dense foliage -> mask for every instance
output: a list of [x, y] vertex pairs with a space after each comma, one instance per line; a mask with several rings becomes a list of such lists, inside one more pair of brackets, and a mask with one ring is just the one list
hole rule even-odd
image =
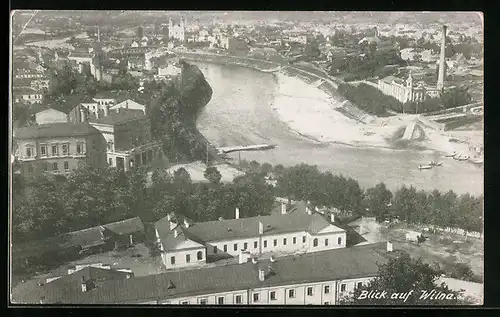
[[337, 87], [339, 93], [358, 107], [368, 113], [380, 116], [386, 116], [388, 109], [393, 111], [402, 112], [402, 104], [398, 100], [391, 96], [386, 95], [376, 88], [364, 83], [360, 83], [359, 85], [355, 86], [348, 84], [341, 84]]
[[[393, 258], [387, 263], [379, 266], [378, 276], [364, 285], [355, 289], [355, 291], [341, 299], [341, 304], [354, 305], [446, 305], [469, 304], [462, 296], [462, 292], [451, 291], [445, 283], [438, 283], [437, 280], [441, 273], [420, 260], [416, 260], [403, 253], [397, 257]], [[371, 298], [374, 293], [380, 293], [382, 298]], [[448, 295], [443, 298], [439, 297], [439, 292]], [[434, 291], [436, 295], [433, 297], [429, 292]]]
[[[151, 173], [149, 187], [146, 171], [141, 169], [125, 172], [111, 168], [99, 169], [84, 167], [76, 170], [67, 178], [63, 176], [45, 176], [34, 179], [24, 179], [15, 173], [13, 181], [13, 201], [12, 226], [14, 243], [45, 238], [49, 235], [78, 230], [139, 215], [146, 222], [155, 221], [173, 211], [184, 215], [196, 221], [206, 221], [234, 217], [234, 208], [239, 207], [241, 218], [268, 214], [273, 206], [274, 195], [296, 200], [307, 200], [318, 206], [333, 207], [348, 215], [374, 216], [379, 221], [397, 218], [408, 223], [444, 227], [455, 227], [470, 231], [482, 232], [482, 211], [483, 197], [474, 197], [468, 194], [458, 196], [451, 191], [443, 194], [436, 190], [430, 193], [403, 186], [393, 194], [382, 183], [363, 191], [356, 180], [327, 172], [322, 174], [315, 166], [303, 164], [290, 167], [274, 166], [254, 162], [242, 162], [246, 174], [235, 179], [231, 184], [220, 183], [220, 172], [214, 167], [208, 168], [205, 174], [210, 183], [193, 183], [187, 171], [181, 168], [171, 176], [161, 169]], [[278, 182], [274, 188], [266, 182], [265, 175], [272, 175]]]
[[182, 65], [182, 73], [176, 82], [162, 83], [159, 84], [159, 89], [155, 91], [148, 105], [148, 111], [151, 121], [151, 125], [153, 137], [162, 140], [164, 152], [171, 159], [182, 159], [195, 160], [199, 159], [206, 160], [207, 150], [207, 142], [199, 132], [196, 127], [196, 119], [199, 112], [208, 102], [212, 95], [212, 90], [199, 69], [195, 66], [184, 63]]

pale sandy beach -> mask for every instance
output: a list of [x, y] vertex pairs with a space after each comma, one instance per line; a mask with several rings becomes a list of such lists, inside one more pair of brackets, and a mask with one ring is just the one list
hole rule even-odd
[[[306, 83], [298, 78], [291, 77], [278, 73], [276, 75], [278, 90], [272, 107], [280, 119], [284, 122], [294, 131], [323, 143], [339, 143], [356, 146], [393, 148], [390, 140], [398, 130], [405, 127], [416, 120], [416, 115], [401, 115], [384, 118], [378, 118], [371, 124], [362, 124], [345, 116], [335, 109], [341, 105], [343, 101], [333, 99], [320, 89]], [[467, 153], [469, 145], [465, 143], [450, 143], [449, 138], [456, 138], [471, 143], [477, 144], [482, 141], [482, 132], [477, 132], [472, 137], [469, 131], [443, 133], [425, 129], [425, 139], [421, 141], [413, 141], [413, 144], [428, 149], [448, 153], [455, 151], [459, 153]]]

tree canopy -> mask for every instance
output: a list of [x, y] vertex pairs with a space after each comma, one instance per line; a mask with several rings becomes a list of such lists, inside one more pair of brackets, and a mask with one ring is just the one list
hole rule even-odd
[[[348, 305], [388, 305], [392, 306], [419, 305], [446, 305], [469, 304], [463, 297], [461, 292], [450, 290], [445, 283], [438, 283], [437, 280], [441, 273], [422, 261], [421, 259], [416, 260], [411, 258], [408, 254], [400, 253], [397, 257], [390, 259], [387, 264], [380, 265], [377, 277], [360, 287], [356, 288], [354, 292], [342, 298], [341, 304]], [[380, 294], [375, 298], [374, 294]]]

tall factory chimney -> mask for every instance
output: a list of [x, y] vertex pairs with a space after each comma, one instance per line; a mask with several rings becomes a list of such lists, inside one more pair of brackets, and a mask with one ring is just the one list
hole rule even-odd
[[447, 26], [443, 24], [443, 32], [441, 44], [441, 48], [439, 65], [439, 69], [437, 87], [438, 90], [442, 91], [444, 87], [445, 69], [445, 59], [446, 39], [446, 34]]

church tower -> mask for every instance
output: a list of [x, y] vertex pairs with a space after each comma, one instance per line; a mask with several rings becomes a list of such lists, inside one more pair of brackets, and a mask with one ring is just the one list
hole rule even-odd
[[413, 82], [412, 73], [410, 69], [409, 75], [406, 82], [407, 83], [406, 92], [406, 102], [412, 102], [413, 100]]

